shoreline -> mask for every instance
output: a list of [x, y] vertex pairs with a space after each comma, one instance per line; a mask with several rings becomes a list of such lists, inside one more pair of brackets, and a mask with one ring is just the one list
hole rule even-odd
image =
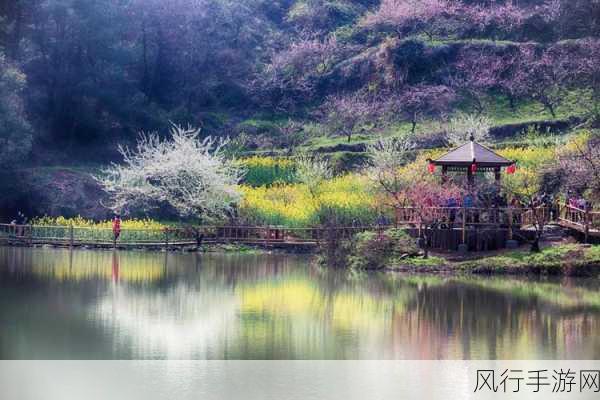
[[[560, 276], [593, 278], [600, 276], [600, 246], [596, 246], [569, 242], [543, 243], [541, 253], [530, 253], [526, 247], [515, 250], [500, 250], [462, 255], [451, 253], [430, 252], [430, 258], [415, 257], [399, 260], [393, 260], [378, 268], [355, 269], [359, 271], [372, 272], [452, 275], [505, 276]], [[72, 246], [56, 244], [47, 244], [1, 243], [7, 247], [18, 247], [40, 249], [108, 250], [127, 251], [187, 253], [274, 254], [305, 255], [312, 258], [317, 254], [313, 246], [292, 249], [273, 246], [204, 243], [199, 249], [194, 246], [165, 248], [161, 247], [148, 247], [93, 245], [78, 245]]]
[[[431, 266], [417, 267], [410, 265], [403, 265], [391, 266], [380, 269], [368, 269], [364, 271], [410, 274], [447, 275], [464, 275], [487, 276], [554, 276], [594, 278], [600, 276], [600, 261], [595, 262], [567, 264], [533, 264], [515, 267], [508, 267], [500, 265], [494, 265], [467, 267], [463, 265], [455, 263], [451, 263], [438, 266]], [[484, 257], [475, 261], [485, 261]]]
[[110, 245], [98, 244], [76, 244], [72, 246], [65, 244], [33, 244], [0, 242], [0, 247], [15, 248], [76, 250], [84, 251], [88, 250], [95, 251], [118, 251], [131, 252], [182, 253], [234, 253], [247, 254], [251, 253], [260, 254], [271, 254], [276, 253], [293, 255], [296, 254], [316, 254], [308, 246], [304, 248], [296, 248], [293, 252], [288, 249], [275, 246], [247, 245], [220, 243], [203, 244], [199, 249], [195, 246], [178, 246], [174, 245], [167, 248], [163, 245], [157, 246], [141, 246], [125, 244]]
[[512, 251], [508, 250], [495, 251], [477, 255], [458, 256], [454, 254], [447, 254], [433, 253], [429, 259], [413, 259], [406, 262], [398, 262], [384, 268], [385, 272], [436, 274], [457, 274], [487, 276], [499, 275], [512, 276], [557, 276], [580, 277], [600, 277], [600, 246], [564, 242], [562, 243], [544, 243], [540, 253], [532, 253], [525, 247]]

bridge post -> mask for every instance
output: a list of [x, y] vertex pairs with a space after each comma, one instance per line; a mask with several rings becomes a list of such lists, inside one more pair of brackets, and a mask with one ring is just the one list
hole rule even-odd
[[70, 247], [72, 248], [74, 244], [74, 229], [73, 224], [70, 224], [69, 231], [69, 239]]
[[195, 236], [196, 244], [196, 251], [199, 251], [201, 248], [202, 241], [204, 237], [204, 234], [201, 234], [200, 229], [200, 227], [196, 227], [198, 228], [194, 228], [193, 227]]
[[463, 204], [462, 209], [462, 214], [463, 214], [461, 231], [461, 244], [458, 245], [458, 252], [462, 254], [466, 254], [468, 251], [468, 245], [466, 242], [467, 214], [466, 216], [467, 208]]
[[590, 217], [590, 213], [588, 208], [586, 207], [585, 213], [584, 216], [584, 243], [586, 243], [586, 245], [589, 241], [589, 233]]
[[513, 212], [512, 208], [508, 208], [508, 240], [512, 240], [513, 238]]
[[514, 220], [513, 222], [514, 215], [513, 213], [514, 211], [512, 207], [509, 207], [507, 211], [508, 223], [508, 231], [507, 240], [505, 244], [506, 248], [509, 249], [516, 249], [519, 247], [519, 243], [515, 240], [514, 239], [514, 235], [513, 230]]
[[270, 243], [271, 229], [269, 225], [267, 225], [266, 230], [266, 246], [268, 247]]
[[462, 236], [461, 241], [462, 239], [462, 244], [465, 245], [466, 243], [466, 229], [467, 213], [467, 209], [463, 204], [462, 211], [463, 216], [462, 221], [462, 233], [461, 231]]

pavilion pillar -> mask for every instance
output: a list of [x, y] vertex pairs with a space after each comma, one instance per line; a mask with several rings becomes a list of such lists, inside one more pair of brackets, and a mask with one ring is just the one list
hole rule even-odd
[[447, 183], [448, 179], [447, 175], [448, 169], [448, 167], [444, 165], [443, 167], [442, 165], [442, 182], [443, 184]]
[[471, 186], [474, 182], [474, 175], [470, 166], [468, 167], [467, 168], [467, 174], [468, 182]]
[[496, 183], [500, 183], [501, 179], [501, 169], [500, 167], [496, 167], [494, 170], [495, 176], [495, 181]]

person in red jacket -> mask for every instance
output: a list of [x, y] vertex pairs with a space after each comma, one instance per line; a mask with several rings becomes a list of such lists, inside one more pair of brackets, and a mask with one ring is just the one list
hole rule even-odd
[[114, 240], [115, 242], [119, 239], [121, 231], [121, 222], [120, 215], [116, 214], [112, 222], [112, 227], [114, 236]]

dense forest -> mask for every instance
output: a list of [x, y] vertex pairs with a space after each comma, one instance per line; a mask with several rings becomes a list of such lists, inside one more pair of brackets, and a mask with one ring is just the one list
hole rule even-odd
[[117, 160], [116, 143], [132, 143], [140, 131], [162, 130], [171, 122], [200, 126], [205, 133], [239, 138], [245, 150], [289, 151], [297, 146], [357, 150], [345, 142], [357, 145], [375, 135], [409, 132], [423, 138], [424, 148], [437, 143], [431, 133], [456, 112], [490, 116], [495, 135], [506, 137], [517, 134], [532, 122], [551, 130], [568, 128], [600, 113], [600, 1], [592, 0], [84, 0], [13, 0], [0, 2], [0, 162], [6, 168], [77, 165]]

